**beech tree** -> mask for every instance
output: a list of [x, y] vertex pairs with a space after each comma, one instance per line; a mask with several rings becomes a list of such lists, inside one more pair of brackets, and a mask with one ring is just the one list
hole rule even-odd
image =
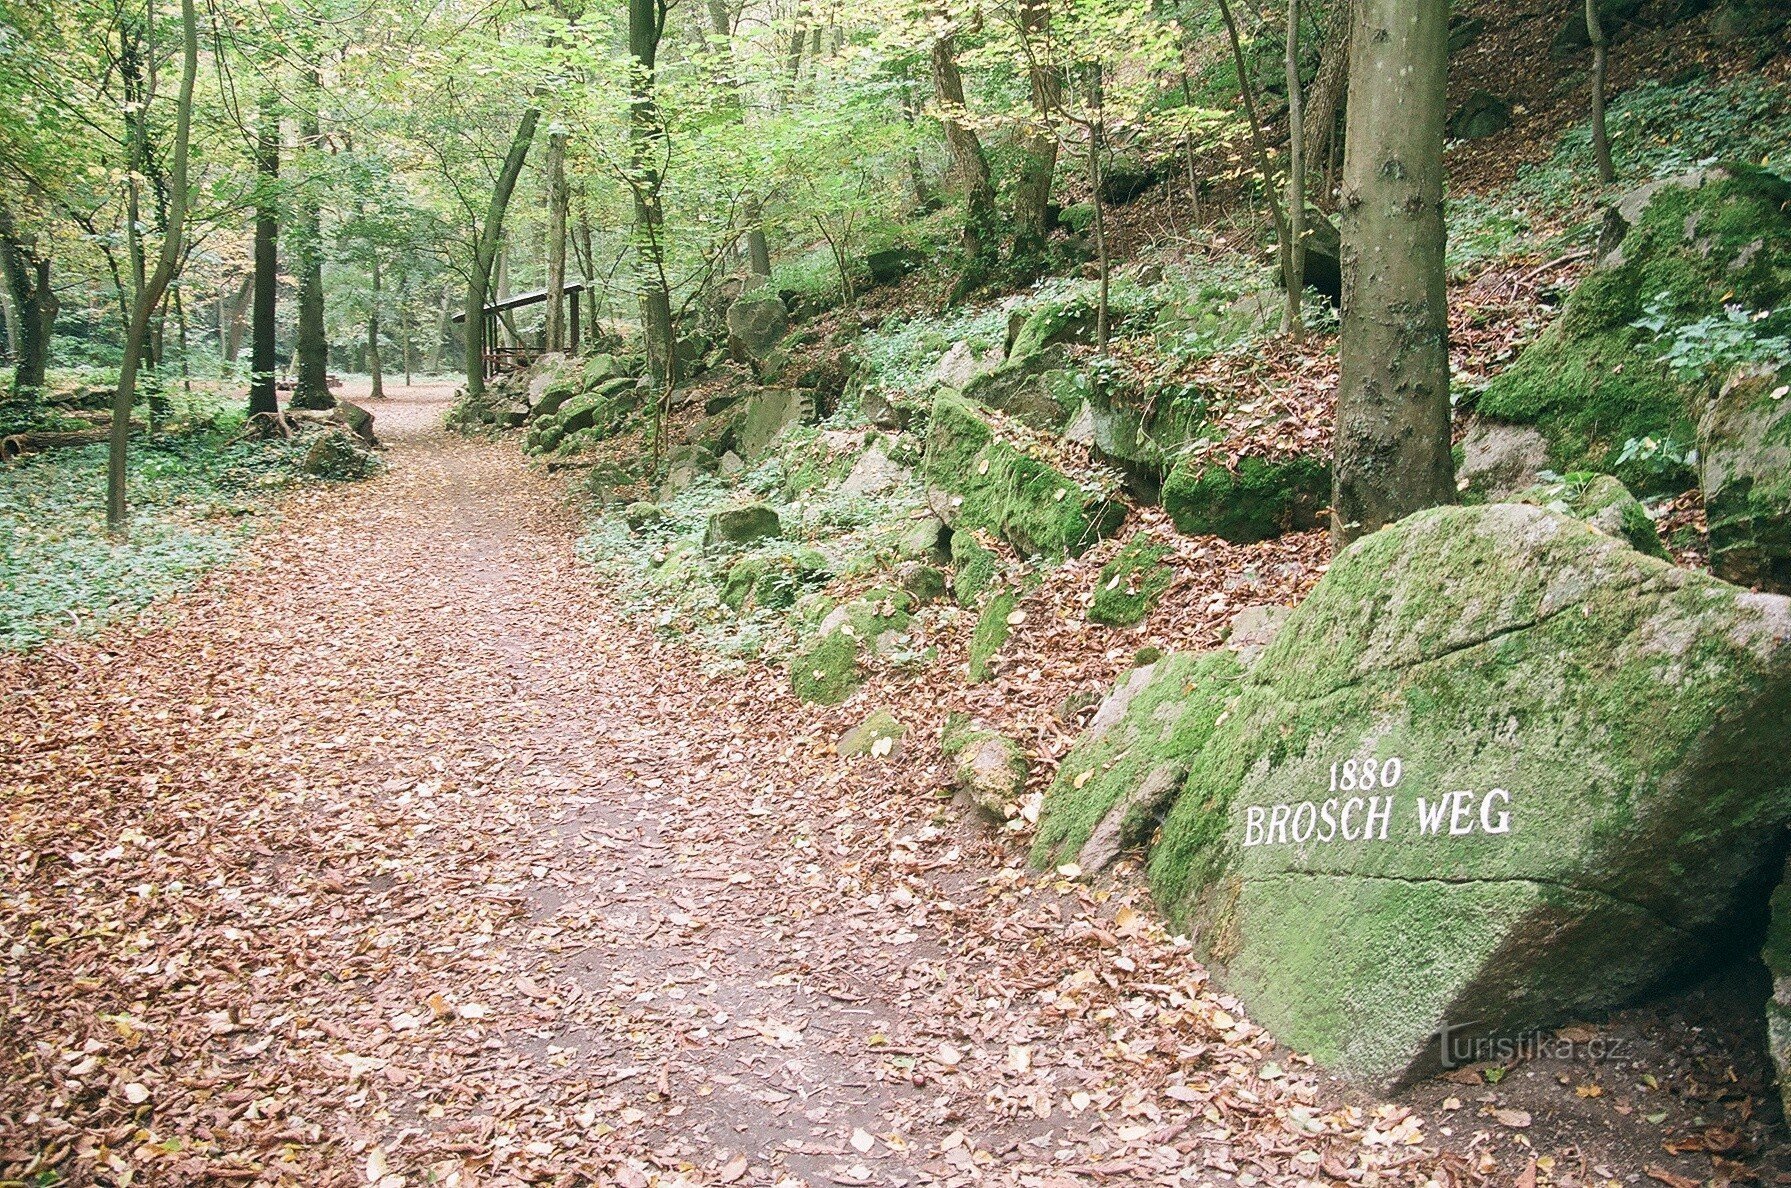
[[1340, 381], [1335, 432], [1332, 533], [1339, 547], [1424, 507], [1452, 502], [1456, 496], [1451, 445], [1444, 258], [1443, 167], [1448, 0], [1359, 0], [1349, 79], [1341, 208], [1343, 269]]

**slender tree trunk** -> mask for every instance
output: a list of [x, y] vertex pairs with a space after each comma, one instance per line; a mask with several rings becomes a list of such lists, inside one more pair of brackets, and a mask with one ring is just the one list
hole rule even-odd
[[1288, 0], [1285, 61], [1289, 108], [1289, 166], [1287, 203], [1288, 223], [1288, 263], [1286, 320], [1288, 332], [1297, 341], [1304, 339], [1301, 305], [1304, 283], [1305, 170], [1302, 86], [1299, 71], [1300, 0]]
[[1308, 94], [1303, 96], [1304, 160], [1325, 169], [1325, 184], [1319, 196], [1319, 205], [1325, 209], [1332, 208], [1331, 193], [1334, 174], [1329, 164], [1334, 158], [1338, 110], [1347, 84], [1354, 10], [1358, 0], [1334, 0], [1321, 49], [1318, 70]]
[[118, 388], [114, 399], [109, 439], [107, 517], [109, 531], [119, 537], [127, 532], [126, 470], [130, 413], [134, 398], [144, 339], [152, 312], [158, 306], [182, 256], [182, 241], [188, 196], [188, 153], [198, 52], [198, 23], [193, 0], [181, 0], [183, 41], [182, 76], [177, 102], [169, 213], [156, 269], [145, 285], [135, 292]]
[[1333, 537], [1340, 547], [1416, 510], [1454, 501], [1444, 272], [1443, 151], [1448, 0], [1361, 0], [1350, 75], [1342, 201], [1343, 296], [1332, 522]]
[[550, 133], [545, 171], [548, 185], [548, 219], [546, 253], [547, 320], [545, 348], [550, 352], [566, 349], [564, 288], [566, 281], [567, 226], [570, 195], [564, 167], [567, 133], [557, 131]]
[[1292, 256], [1287, 217], [1281, 206], [1268, 154], [1266, 138], [1258, 111], [1235, 19], [1227, 0], [1219, 0], [1220, 10], [1227, 32], [1239, 81], [1240, 95], [1246, 111], [1252, 144], [1262, 187], [1266, 197], [1277, 238], [1279, 259], [1284, 286], [1293, 287]]
[[12, 275], [10, 265], [4, 249], [0, 248], [0, 295], [0, 320], [4, 320], [8, 358], [16, 364], [21, 350], [19, 321], [20, 315], [15, 312]]
[[227, 363], [234, 363], [240, 354], [243, 340], [247, 326], [246, 318], [251, 308], [254, 286], [253, 275], [242, 277], [234, 291], [220, 297], [220, 349], [223, 360]]
[[1597, 0], [1585, 0], [1585, 18], [1593, 55], [1593, 65], [1591, 81], [1591, 122], [1592, 144], [1599, 180], [1606, 185], [1614, 182], [1616, 177], [1609, 144], [1605, 112], [1605, 91], [1607, 52], [1607, 41], [1597, 10]]
[[410, 316], [408, 282], [398, 306], [404, 382], [407, 388], [412, 385], [413, 363], [413, 349], [414, 345]]
[[[933, 206], [934, 198], [926, 178], [919, 151], [912, 140], [907, 155], [907, 168], [912, 200], [916, 211], [927, 211]], [[905, 76], [901, 81], [900, 104], [902, 115], [911, 132], [916, 128], [918, 121], [918, 113], [912, 91], [910, 80]]]
[[453, 289], [452, 285], [444, 285], [441, 297], [435, 331], [425, 358], [424, 367], [426, 374], [433, 375], [440, 374], [442, 349], [448, 337], [452, 305]]
[[370, 379], [370, 398], [384, 399], [382, 364], [380, 349], [380, 316], [381, 274], [379, 261], [376, 254], [372, 259], [370, 271], [371, 304], [368, 322], [368, 364]]
[[1060, 142], [1053, 124], [1062, 106], [1062, 79], [1052, 60], [1049, 43], [1050, 10], [1048, 0], [1019, 0], [1019, 24], [1022, 39], [1027, 48], [1029, 92], [1036, 126], [1023, 130], [1018, 138], [1021, 157], [1013, 197], [1014, 232], [1012, 254], [1017, 258], [1040, 251], [1047, 235], [1047, 215]]
[[329, 349], [325, 321], [325, 294], [323, 284], [323, 251], [321, 217], [321, 134], [319, 112], [322, 96], [321, 74], [314, 65], [309, 71], [299, 129], [302, 155], [307, 163], [298, 193], [298, 271], [297, 374], [290, 405], [299, 408], [329, 408], [336, 403], [327, 383]]
[[631, 166], [629, 182], [633, 195], [637, 280], [640, 296], [640, 314], [652, 374], [668, 393], [677, 383], [676, 343], [662, 245], [663, 211], [660, 202], [661, 179], [657, 157], [665, 147], [666, 135], [654, 94], [657, 51], [662, 30], [663, 13], [655, 0], [628, 0], [630, 54], [633, 59], [630, 108]]
[[0, 270], [4, 275], [13, 312], [11, 324], [16, 333], [14, 355], [16, 364], [12, 390], [14, 397], [40, 394], [45, 383], [54, 323], [60, 306], [51, 286], [51, 259], [38, 254], [34, 239], [23, 235], [15, 226], [9, 212], [0, 208]]
[[1093, 68], [1092, 94], [1097, 98], [1091, 105], [1094, 118], [1089, 123], [1089, 171], [1094, 212], [1093, 227], [1098, 273], [1098, 290], [1096, 336], [1096, 348], [1105, 352], [1110, 335], [1110, 256], [1107, 245], [1104, 206], [1099, 197], [1102, 181], [1102, 155], [1104, 136], [1104, 119], [1099, 95], [1102, 89], [1099, 65]]
[[540, 115], [539, 109], [531, 107], [523, 113], [496, 181], [485, 220], [477, 233], [473, 266], [469, 272], [465, 312], [466, 331], [464, 357], [467, 396], [481, 396], [485, 390], [484, 363], [485, 304], [494, 266], [502, 240], [503, 220], [518, 178], [525, 162]]
[[278, 269], [277, 245], [279, 222], [278, 189], [280, 134], [277, 94], [270, 88], [261, 93], [256, 143], [256, 171], [253, 293], [251, 319], [251, 366], [249, 415], [277, 412], [276, 371], [276, 328]]

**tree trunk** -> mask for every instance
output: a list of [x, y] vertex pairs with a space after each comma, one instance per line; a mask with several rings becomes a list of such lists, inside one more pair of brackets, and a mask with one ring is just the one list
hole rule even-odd
[[1279, 260], [1284, 286], [1293, 287], [1292, 255], [1287, 218], [1280, 202], [1268, 155], [1266, 139], [1254, 97], [1235, 19], [1227, 0], [1219, 0], [1219, 6], [1232, 51], [1240, 89], [1240, 96], [1246, 111], [1251, 140], [1261, 182], [1269, 207], [1277, 238]]
[[[955, 54], [955, 39], [942, 9], [934, 9], [934, 17], [943, 24], [931, 45], [930, 61], [940, 120], [953, 162], [954, 173], [965, 204], [964, 245], [972, 260], [967, 276], [981, 273], [991, 246], [994, 227], [995, 197], [986, 156], [977, 133], [961, 118], [967, 109], [965, 93]], [[975, 287], [961, 279], [958, 288]]]
[[464, 357], [467, 396], [481, 396], [485, 389], [484, 362], [485, 303], [501, 239], [504, 217], [518, 178], [525, 162], [540, 115], [539, 109], [530, 107], [523, 114], [497, 178], [484, 223], [477, 231], [473, 264], [469, 272], [465, 314], [466, 331]]
[[234, 363], [240, 355], [247, 324], [246, 318], [251, 306], [254, 284], [253, 275], [242, 277], [234, 291], [220, 297], [220, 313], [222, 324], [220, 328], [220, 351], [225, 363]]
[[677, 363], [669, 289], [665, 271], [662, 239], [663, 211], [660, 202], [661, 177], [656, 157], [667, 141], [654, 93], [656, 59], [664, 15], [656, 0], [628, 0], [629, 47], [632, 59], [630, 108], [631, 164], [629, 183], [633, 194], [635, 247], [641, 323], [647, 342], [650, 372], [668, 393], [677, 383]]
[[298, 315], [296, 337], [296, 380], [290, 403], [291, 407], [316, 409], [333, 407], [335, 400], [327, 387], [328, 345], [325, 317], [320, 187], [322, 170], [319, 163], [321, 140], [319, 109], [322, 97], [321, 74], [314, 65], [309, 71], [299, 125], [301, 152], [307, 163], [299, 188], [298, 231]]
[[253, 293], [251, 319], [251, 370], [249, 410], [250, 416], [277, 411], [276, 374], [276, 328], [278, 269], [277, 241], [279, 224], [278, 187], [280, 135], [277, 95], [271, 88], [263, 92], [259, 106], [256, 145], [256, 168]]
[[36, 396], [44, 388], [54, 323], [60, 306], [51, 286], [51, 258], [38, 254], [35, 238], [20, 233], [7, 211], [0, 209], [0, 273], [4, 274], [13, 310], [12, 325], [16, 331], [15, 368], [12, 390], [14, 397]]
[[384, 398], [382, 364], [380, 349], [380, 312], [381, 274], [379, 261], [376, 254], [371, 263], [371, 304], [368, 322], [368, 366], [370, 378], [370, 397], [377, 400]]
[[182, 256], [182, 239], [188, 199], [188, 154], [198, 53], [197, 17], [193, 0], [181, 0], [183, 41], [182, 76], [177, 103], [172, 165], [169, 213], [156, 269], [145, 285], [134, 294], [119, 383], [113, 404], [109, 443], [107, 498], [108, 531], [118, 537], [127, 531], [126, 470], [130, 411], [134, 400], [137, 374], [150, 317], [162, 298]]
[[1304, 339], [1301, 305], [1304, 283], [1305, 162], [1304, 158], [1302, 88], [1299, 73], [1299, 0], [1288, 0], [1287, 11], [1285, 64], [1289, 107], [1289, 166], [1287, 204], [1288, 222], [1288, 263], [1286, 320], [1288, 332], [1297, 341]]
[[1338, 111], [1347, 84], [1354, 10], [1358, 0], [1334, 0], [1320, 53], [1319, 68], [1307, 95], [1303, 96], [1304, 161], [1326, 167], [1326, 184], [1319, 197], [1319, 206], [1331, 209], [1331, 173], [1327, 164], [1333, 159]]
[[1591, 122], [1592, 144], [1599, 180], [1607, 185], [1615, 181], [1616, 177], [1609, 144], [1605, 113], [1605, 92], [1607, 40], [1597, 13], [1597, 0], [1585, 0], [1585, 17], [1593, 55], [1593, 65], [1591, 81]]
[[546, 286], [547, 291], [545, 348], [550, 352], [566, 349], [564, 288], [566, 280], [567, 225], [570, 197], [564, 166], [567, 138], [566, 132], [550, 132], [545, 172], [548, 184], [548, 209]]
[[1054, 124], [1062, 104], [1062, 80], [1056, 67], [1049, 61], [1048, 47], [1040, 43], [1048, 32], [1051, 18], [1048, 0], [1019, 0], [1019, 23], [1022, 40], [1028, 45], [1028, 78], [1030, 97], [1036, 126], [1024, 129], [1018, 138], [1020, 160], [1013, 201], [1014, 232], [1012, 253], [1015, 258], [1036, 253], [1043, 247], [1047, 232], [1047, 215], [1058, 152], [1058, 139]]
[[435, 331], [424, 361], [425, 374], [436, 375], [440, 373], [442, 349], [448, 337], [452, 304], [453, 289], [451, 285], [444, 285], [441, 297]]
[[1332, 517], [1333, 538], [1340, 547], [1414, 511], [1454, 501], [1444, 257], [1443, 151], [1448, 0], [1361, 0], [1350, 74], [1342, 197], [1343, 308]]

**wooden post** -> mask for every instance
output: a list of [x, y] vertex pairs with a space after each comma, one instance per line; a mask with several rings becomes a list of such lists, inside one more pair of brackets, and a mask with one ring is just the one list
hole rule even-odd
[[571, 353], [575, 356], [580, 352], [580, 318], [579, 307], [580, 291], [574, 288], [569, 295], [569, 337]]

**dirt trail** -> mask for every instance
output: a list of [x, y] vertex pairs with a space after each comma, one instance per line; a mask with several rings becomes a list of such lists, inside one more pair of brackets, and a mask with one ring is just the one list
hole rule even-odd
[[1204, 984], [1204, 972], [1127, 903], [1026, 872], [1016, 853], [938, 802], [891, 790], [886, 767], [842, 764], [768, 674], [719, 682], [621, 617], [575, 559], [576, 514], [512, 448], [442, 434], [443, 390], [416, 390], [373, 405], [391, 469], [376, 481], [304, 495], [228, 569], [134, 625], [0, 664], [0, 782], [11, 843], [0, 868], [0, 1180], [60, 1167], [71, 1183], [488, 1184], [618, 1182], [790, 1183], [1067, 1182], [1090, 1177], [1286, 1184], [1375, 1167], [1382, 1183], [1421, 1182], [1437, 1168], [1404, 1111], [1341, 1105]]

